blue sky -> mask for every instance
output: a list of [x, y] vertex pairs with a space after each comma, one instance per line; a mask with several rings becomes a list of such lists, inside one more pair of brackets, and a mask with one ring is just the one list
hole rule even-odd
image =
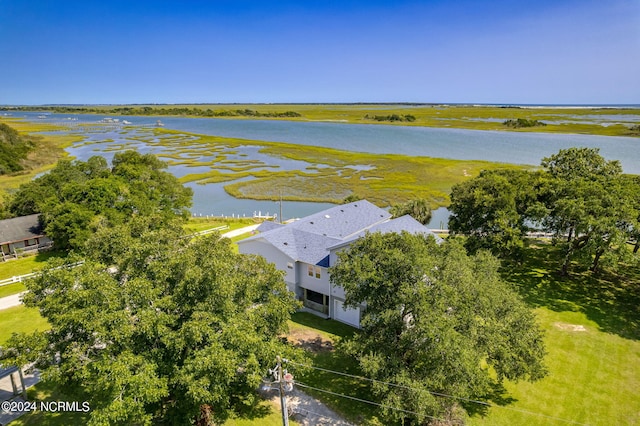
[[640, 104], [640, 0], [404, 1], [309, 1], [222, 1], [66, 1], [0, 0], [0, 104], [95, 103], [364, 102], [449, 102], [573, 104]]

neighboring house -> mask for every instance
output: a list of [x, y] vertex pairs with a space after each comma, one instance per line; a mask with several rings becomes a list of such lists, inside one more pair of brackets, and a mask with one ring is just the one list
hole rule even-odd
[[0, 250], [3, 259], [10, 257], [16, 257], [18, 253], [22, 251], [37, 250], [44, 247], [50, 247], [52, 243], [50, 239], [45, 236], [41, 227], [38, 214], [31, 215], [8, 219], [0, 220]]
[[392, 219], [390, 213], [364, 200], [343, 204], [284, 225], [266, 221], [258, 227], [259, 234], [238, 242], [240, 253], [261, 255], [286, 273], [285, 278], [288, 287], [303, 304], [306, 309], [333, 319], [358, 327], [360, 323], [360, 314], [363, 307], [344, 309], [344, 291], [342, 287], [332, 285], [329, 279], [328, 268], [337, 262], [337, 253], [368, 232], [402, 232], [433, 234], [430, 230], [409, 216]]

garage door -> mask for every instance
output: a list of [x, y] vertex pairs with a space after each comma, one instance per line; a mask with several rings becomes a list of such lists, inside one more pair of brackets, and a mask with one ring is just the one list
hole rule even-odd
[[360, 308], [348, 308], [344, 309], [343, 302], [339, 300], [334, 300], [334, 319], [354, 326], [359, 328], [360, 314]]

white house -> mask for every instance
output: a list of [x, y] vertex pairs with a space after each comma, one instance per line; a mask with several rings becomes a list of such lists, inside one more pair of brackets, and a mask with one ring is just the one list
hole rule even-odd
[[265, 222], [258, 227], [259, 234], [238, 242], [240, 253], [261, 255], [286, 273], [285, 280], [289, 289], [302, 301], [305, 308], [315, 313], [359, 327], [361, 307], [353, 309], [344, 309], [344, 291], [341, 287], [332, 285], [329, 279], [328, 268], [337, 262], [337, 252], [349, 246], [352, 242], [370, 232], [402, 232], [432, 234], [430, 230], [409, 216], [392, 219], [389, 213], [365, 200], [361, 200], [347, 204], [336, 206], [285, 225], [269, 222]]

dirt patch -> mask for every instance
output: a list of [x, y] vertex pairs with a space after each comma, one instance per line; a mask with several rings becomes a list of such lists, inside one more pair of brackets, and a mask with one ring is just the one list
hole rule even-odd
[[296, 346], [315, 353], [325, 352], [329, 352], [334, 350], [333, 342], [329, 339], [325, 338], [318, 333], [312, 330], [294, 329], [287, 336], [287, 340], [295, 346]]
[[564, 331], [575, 332], [586, 332], [587, 330], [584, 326], [580, 325], [569, 324], [565, 323], [557, 322], [552, 324], [559, 329]]

